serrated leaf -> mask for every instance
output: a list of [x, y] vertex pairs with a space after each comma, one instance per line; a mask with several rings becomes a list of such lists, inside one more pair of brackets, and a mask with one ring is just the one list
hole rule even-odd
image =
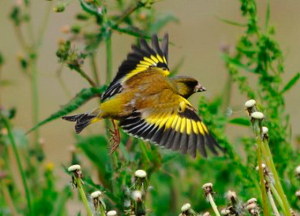
[[245, 126], [250, 126], [251, 124], [248, 118], [244, 117], [246, 118], [236, 118], [229, 120], [229, 123], [234, 124]]
[[133, 27], [121, 28], [117, 26], [112, 26], [113, 29], [121, 33], [125, 33], [125, 34], [133, 36], [138, 38], [151, 39], [151, 37], [146, 34], [146, 33], [137, 28]]
[[29, 130], [26, 134], [27, 134], [38, 128], [43, 125], [61, 117], [75, 110], [92, 98], [98, 96], [100, 97], [103, 92], [105, 91], [106, 87], [107, 86], [102, 86], [98, 88], [91, 87], [93, 88], [86, 89], [82, 89], [81, 92], [76, 95], [69, 103], [64, 106], [59, 110], [51, 115], [47, 118], [39, 123]]
[[282, 94], [289, 90], [290, 89], [296, 84], [300, 77], [300, 73], [298, 72], [285, 86], [281, 92], [281, 94]]

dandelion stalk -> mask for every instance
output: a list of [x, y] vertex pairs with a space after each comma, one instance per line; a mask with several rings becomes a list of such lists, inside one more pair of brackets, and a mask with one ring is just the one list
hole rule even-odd
[[75, 187], [79, 189], [78, 190], [84, 205], [88, 216], [93, 216], [92, 212], [89, 206], [89, 204], [87, 198], [83, 189], [82, 180], [82, 174], [80, 165], [73, 165], [68, 168], [69, 173], [70, 172], [72, 172], [72, 182]]
[[213, 193], [213, 188], [212, 190], [213, 184], [211, 183], [207, 183], [203, 185], [202, 188], [203, 189], [206, 196], [211, 205], [214, 212], [216, 216], [221, 216], [215, 203], [212, 195]]
[[34, 215], [31, 203], [30, 193], [27, 182], [25, 174], [17, 148], [13, 133], [12, 132], [11, 126], [8, 120], [0, 113], [0, 116], [7, 130], [9, 139], [10, 139], [13, 150], [13, 152], [15, 156], [17, 161], [17, 165], [20, 173], [25, 192], [27, 203], [29, 214], [30, 215]]
[[285, 213], [285, 215], [292, 216], [290, 211], [290, 207], [285, 194], [282, 187], [278, 174], [276, 169], [272, 158], [272, 154], [269, 147], [268, 143], [266, 140], [262, 142], [262, 145], [264, 145], [266, 150], [266, 157], [269, 162], [270, 169], [273, 174], [273, 175], [275, 182], [275, 187], [277, 190], [282, 202], [284, 208], [283, 209]]
[[271, 207], [272, 207], [273, 211], [276, 216], [280, 216], [280, 215], [277, 208], [273, 198], [272, 194], [270, 190], [268, 190], [267, 193]]

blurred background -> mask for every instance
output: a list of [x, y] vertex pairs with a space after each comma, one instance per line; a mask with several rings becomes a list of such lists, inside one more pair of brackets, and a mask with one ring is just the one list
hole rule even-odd
[[[224, 62], [221, 58], [220, 49], [225, 46], [232, 46], [244, 29], [223, 23], [220, 18], [242, 22], [239, 10], [240, 5], [238, 1], [218, 0], [163, 0], [153, 5], [159, 14], [169, 13], [175, 15], [179, 21], [168, 24], [159, 34], [161, 36], [168, 31], [171, 43], [169, 53], [169, 60], [171, 68], [183, 60], [183, 64], [178, 74], [192, 76], [200, 80], [201, 84], [206, 87], [208, 91], [204, 92], [206, 98], [211, 98], [223, 92], [227, 74], [224, 66]], [[75, 14], [81, 10], [79, 2], [73, 0], [64, 13], [57, 13], [51, 12], [49, 23], [45, 33], [45, 38], [40, 53], [38, 65], [38, 75], [40, 108], [40, 120], [44, 119], [65, 104], [83, 88], [89, 87], [87, 83], [77, 74], [64, 67], [61, 76], [66, 88], [63, 88], [57, 78], [57, 70], [61, 67], [55, 54], [58, 46], [58, 41], [68, 37], [61, 30], [73, 22]], [[3, 79], [11, 80], [13, 84], [0, 90], [0, 96], [4, 107], [17, 107], [17, 114], [15, 120], [16, 125], [25, 131], [33, 127], [31, 108], [30, 80], [21, 71], [19, 66], [16, 62], [17, 56], [22, 54], [12, 23], [8, 18], [12, 6], [18, 3], [18, 0], [5, 1], [1, 0], [0, 5], [0, 50], [5, 57], [5, 63], [2, 74]], [[299, 56], [300, 52], [300, 1], [288, 0], [284, 1], [278, 0], [271, 0], [271, 24], [275, 25], [277, 30], [276, 36], [285, 55], [285, 72], [284, 82], [288, 81], [300, 68]], [[40, 128], [41, 136], [44, 141], [44, 150], [47, 162], [53, 162], [57, 168], [62, 164], [66, 164], [69, 159], [69, 151], [74, 142], [74, 126], [62, 120], [56, 120]], [[300, 84], [299, 84], [286, 94], [286, 112], [290, 114], [293, 133], [293, 141], [300, 132], [299, 121], [300, 116], [299, 101]], [[112, 46], [113, 50], [113, 68], [114, 74], [129, 51], [131, 44], [135, 42], [134, 38], [124, 34], [114, 33]], [[32, 14], [34, 31], [37, 31], [46, 6], [47, 1], [33, 1]], [[105, 80], [105, 48], [103, 44], [97, 52], [96, 58], [102, 84]], [[243, 111], [245, 102], [248, 98], [242, 97], [235, 91], [232, 96], [229, 107], [235, 112]], [[232, 141], [243, 132], [248, 134], [249, 130], [235, 130], [234, 125], [228, 128], [228, 135]], [[102, 124], [95, 124], [82, 134], [97, 133], [102, 133], [104, 129]], [[75, 112], [90, 111], [97, 105], [97, 100], [92, 100]], [[264, 15], [266, 10], [267, 0], [258, 1], [259, 14]], [[194, 95], [191, 100], [196, 107], [199, 95]], [[69, 177], [61, 174], [62, 181]], [[55, 173], [60, 173], [61, 169], [55, 169]], [[254, 80], [251, 85], [256, 86]], [[235, 50], [230, 48], [231, 53]]]

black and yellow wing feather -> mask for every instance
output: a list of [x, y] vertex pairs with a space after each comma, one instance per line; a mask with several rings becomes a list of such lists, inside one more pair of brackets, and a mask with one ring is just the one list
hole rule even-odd
[[162, 104], [152, 107], [137, 110], [129, 116], [121, 121], [120, 124], [124, 131], [133, 136], [155, 143], [168, 149], [178, 150], [185, 154], [188, 153], [194, 157], [196, 157], [197, 149], [205, 158], [207, 154], [206, 148], [208, 148], [215, 154], [217, 154], [217, 148], [222, 149], [209, 132], [207, 128], [188, 101], [179, 96], [180, 100], [177, 106], [173, 106], [162, 108], [165, 104]]
[[102, 96], [101, 101], [103, 101], [119, 93], [123, 90], [123, 85], [127, 80], [136, 75], [152, 67], [155, 67], [162, 73], [166, 76], [170, 74], [168, 66], [168, 35], [166, 34], [160, 47], [157, 35], [152, 35], [152, 48], [148, 45], [145, 39], [140, 39], [139, 46], [133, 45], [132, 48], [132, 52], [128, 54], [127, 59], [123, 62], [119, 68], [115, 78], [111, 83], [106, 91]]

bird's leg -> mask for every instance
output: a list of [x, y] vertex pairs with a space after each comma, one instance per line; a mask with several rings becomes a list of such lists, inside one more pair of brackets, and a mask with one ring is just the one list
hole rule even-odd
[[113, 128], [113, 129], [108, 128], [110, 133], [111, 133], [110, 143], [111, 141], [110, 149], [110, 154], [114, 153], [115, 151], [118, 147], [120, 143], [120, 134], [118, 126], [116, 125], [114, 120], [112, 120]]

